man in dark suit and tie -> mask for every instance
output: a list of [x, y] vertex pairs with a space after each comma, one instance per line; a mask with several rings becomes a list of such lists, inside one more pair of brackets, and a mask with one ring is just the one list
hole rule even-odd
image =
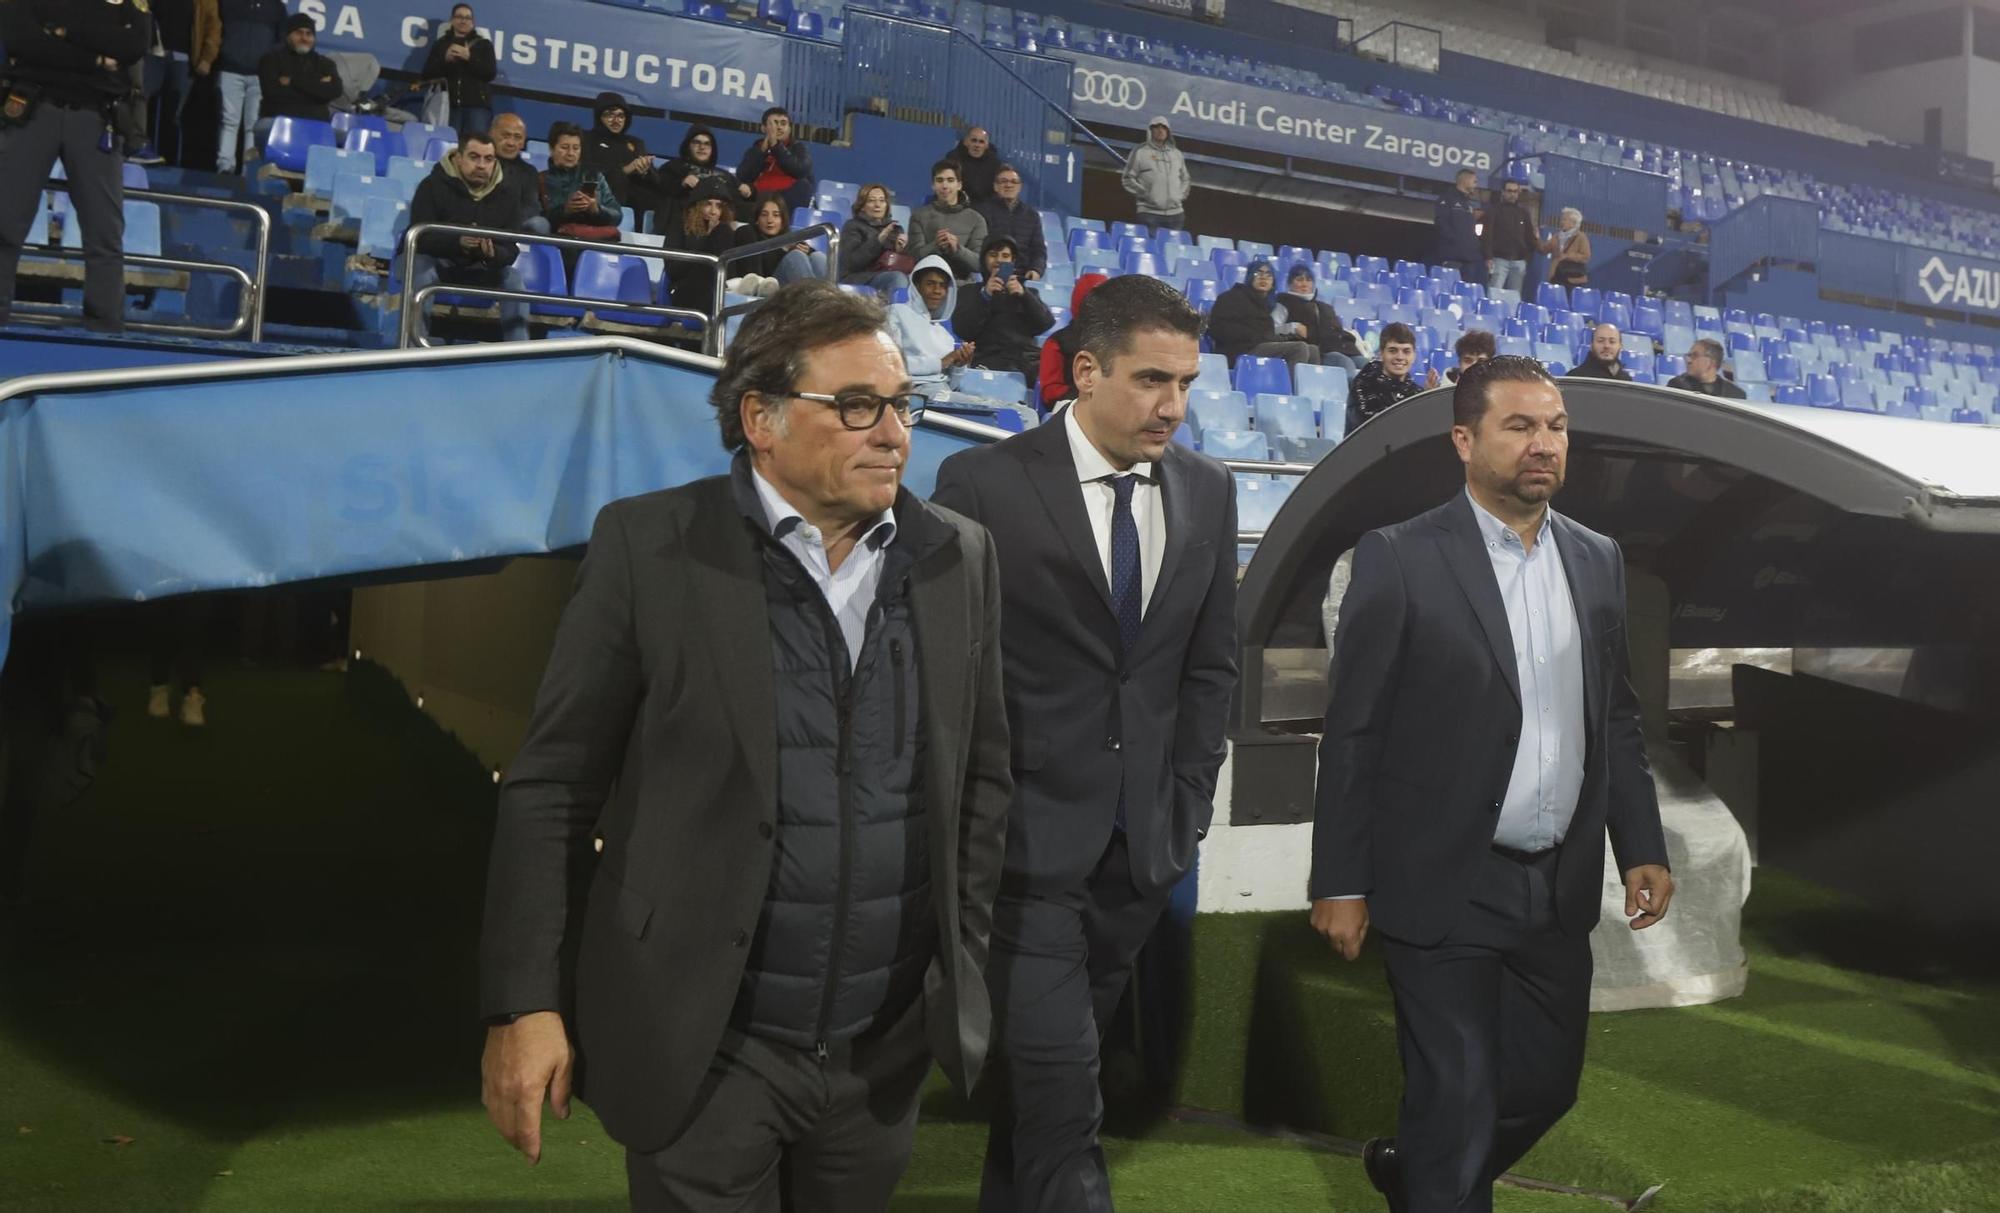
[[572, 1080], [625, 1150], [633, 1208], [694, 1213], [881, 1213], [911, 1154], [920, 1087], [934, 1057], [963, 1092], [981, 1072], [991, 1018], [983, 976], [1011, 789], [1000, 660], [998, 563], [985, 530], [900, 488], [918, 397], [879, 307], [816, 281], [793, 284], [759, 307], [732, 343], [712, 394], [724, 446], [738, 453], [730, 474], [611, 504], [600, 512], [520, 750], [506, 773], [491, 860], [481, 960], [485, 1103], [497, 1129], [535, 1161], [544, 1096], [565, 1117]]
[[1103, 1113], [1097, 1080], [1099, 1037], [1130, 976], [1133, 961], [1208, 828], [1235, 671], [1236, 516], [1233, 479], [1220, 463], [1172, 443], [1199, 367], [1200, 316], [1176, 291], [1148, 277], [1130, 276], [1107, 281], [1079, 309], [1074, 403], [1035, 431], [952, 456], [940, 468], [935, 499], [989, 526], [1000, 558], [1006, 693], [1015, 782], [989, 977], [995, 1009], [997, 1090], [980, 1203], [983, 1213], [1107, 1211], [1113, 1208], [1098, 1134]]
[[1493, 1183], [1574, 1104], [1583, 1058], [1592, 969], [1589, 933], [1599, 920], [1606, 829], [1624, 877], [1631, 928], [1649, 928], [1665, 914], [1674, 889], [1635, 696], [1628, 681], [1623, 557], [1615, 543], [1548, 508], [1565, 475], [1569, 423], [1558, 386], [1534, 359], [1502, 356], [1465, 370], [1455, 388], [1452, 439], [1466, 469], [1466, 491], [1426, 514], [1361, 538], [1335, 632], [1332, 694], [1322, 743], [1310, 886], [1313, 924], [1346, 959], [1354, 959], [1371, 924], [1379, 929], [1395, 1006], [1405, 1082], [1397, 1136], [1368, 1142], [1363, 1163], [1395, 1213], [1490, 1213]]

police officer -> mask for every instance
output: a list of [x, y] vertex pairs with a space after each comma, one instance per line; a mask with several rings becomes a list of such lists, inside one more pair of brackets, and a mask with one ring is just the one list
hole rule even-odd
[[17, 263], [47, 179], [58, 159], [64, 164], [74, 213], [81, 224], [85, 265], [84, 311], [86, 328], [114, 333], [123, 330], [123, 214], [122, 155], [111, 117], [113, 107], [129, 88], [128, 68], [148, 52], [152, 36], [149, 0], [0, 0], [0, 41], [8, 56], [0, 75], [0, 213], [0, 322], [4, 322], [14, 297]]

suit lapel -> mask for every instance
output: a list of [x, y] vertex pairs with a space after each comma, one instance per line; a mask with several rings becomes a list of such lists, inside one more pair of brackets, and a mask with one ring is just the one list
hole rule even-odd
[[1164, 512], [1164, 539], [1158, 575], [1146, 614], [1150, 618], [1163, 600], [1188, 545], [1193, 521], [1189, 479], [1176, 447], [1170, 446], [1153, 468], [1160, 484], [1161, 507]]
[[1032, 455], [1026, 462], [1027, 474], [1053, 524], [1095, 588], [1108, 612], [1114, 610], [1107, 577], [1094, 539], [1073, 458], [1069, 449], [1067, 427], [1070, 423], [1066, 415], [1032, 431], [1040, 441], [1029, 445]]
[[1575, 615], [1578, 640], [1582, 654], [1582, 675], [1586, 721], [1595, 721], [1604, 656], [1601, 636], [1593, 624], [1598, 615], [1594, 608], [1608, 590], [1600, 584], [1591, 553], [1566, 519], [1551, 511], [1551, 532], [1561, 557]]
[[1438, 523], [1446, 560], [1476, 616], [1493, 655], [1518, 705], [1522, 699], [1511, 631], [1490, 560], [1469, 500], [1462, 496], [1445, 509]]
[[722, 700], [763, 806], [776, 810], [775, 679], [762, 555], [749, 523], [734, 507], [726, 486], [695, 512], [688, 541], [691, 600], [705, 617], [703, 626], [689, 629], [716, 669], [712, 684]]

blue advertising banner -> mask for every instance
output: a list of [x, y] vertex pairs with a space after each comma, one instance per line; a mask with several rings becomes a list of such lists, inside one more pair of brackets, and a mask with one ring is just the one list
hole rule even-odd
[[1078, 54], [1072, 79], [1073, 111], [1084, 120], [1143, 128], [1153, 116], [1166, 116], [1177, 135], [1389, 172], [1448, 180], [1459, 168], [1471, 168], [1484, 177], [1503, 163], [1506, 143], [1502, 133], [1180, 72], [1132, 62]]
[[1904, 248], [1902, 252], [1902, 299], [1907, 302], [1929, 307], [2000, 316], [2000, 263], [1948, 253], [1932, 253], [1924, 249]]
[[[478, 0], [478, 30], [494, 43], [501, 83], [522, 89], [585, 97], [616, 90], [639, 106], [695, 111], [719, 117], [758, 120], [765, 108], [780, 103], [777, 83], [783, 79], [785, 37], [777, 34], [585, 0]], [[372, 53], [386, 69], [420, 72], [435, 31], [445, 24], [449, 4], [436, 0], [291, 0], [292, 9], [313, 16], [320, 26], [319, 50]]]

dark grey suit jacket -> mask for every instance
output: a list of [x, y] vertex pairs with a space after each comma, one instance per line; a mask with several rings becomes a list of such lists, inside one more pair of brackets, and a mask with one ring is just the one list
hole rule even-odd
[[[1470, 501], [1461, 493], [1449, 503], [1403, 523], [1368, 533], [1358, 544], [1336, 631], [1332, 694], [1321, 745], [1310, 892], [1316, 898], [1365, 892], [1372, 923], [1393, 938], [1424, 946], [1442, 940], [1463, 912], [1475, 862], [1488, 850], [1511, 776], [1521, 719], [1521, 699], [1507, 615]], [[1668, 860], [1636, 699], [1629, 683], [1623, 558], [1615, 542], [1552, 511], [1552, 532], [1563, 560], [1582, 642], [1586, 732], [1585, 781], [1557, 863], [1556, 908], [1565, 932], [1587, 933], [1599, 920], [1606, 827], [1622, 870]]]
[[1220, 462], [1173, 445], [1157, 465], [1166, 525], [1161, 565], [1135, 650], [1124, 658], [1104, 566], [1098, 553], [1062, 418], [1031, 431], [951, 456], [940, 467], [934, 499], [987, 525], [998, 550], [1005, 601], [1003, 642], [1007, 707], [1016, 785], [1009, 821], [1005, 871], [1010, 884], [1047, 891], [1080, 887], [1110, 841], [1121, 781], [1125, 789], [1128, 845], [1134, 886], [1146, 893], [1169, 887], [1192, 865], [1197, 842], [1210, 825], [1229, 705], [1236, 681], [1236, 514], [1233, 478]]
[[[727, 476], [609, 504], [598, 516], [573, 599], [564, 612], [525, 741], [505, 776], [490, 867], [481, 955], [482, 1015], [562, 1009], [580, 1051], [579, 1089], [620, 1144], [650, 1152], [676, 1138], [728, 1023], [771, 874], [777, 808], [775, 687], [759, 529], [739, 509]], [[962, 1092], [980, 1072], [991, 1032], [984, 974], [1011, 788], [999, 652], [1000, 598], [995, 552], [983, 528], [903, 492], [897, 501], [898, 542], [933, 548], [909, 574], [920, 666], [925, 753], [924, 784], [939, 952], [925, 977], [925, 1017], [935, 1057]]]

